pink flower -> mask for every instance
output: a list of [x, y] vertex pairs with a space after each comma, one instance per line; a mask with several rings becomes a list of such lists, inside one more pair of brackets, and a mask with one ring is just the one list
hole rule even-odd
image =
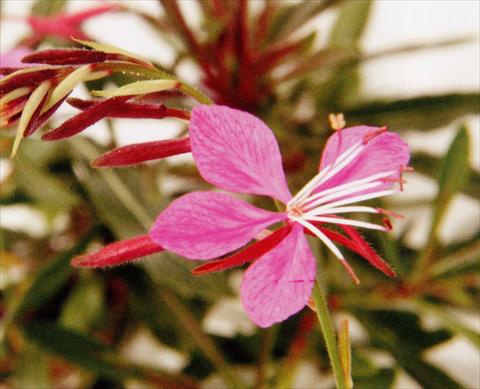
[[[399, 189], [393, 188], [395, 182], [402, 181], [401, 174], [409, 159], [408, 146], [399, 136], [383, 128], [360, 126], [337, 131], [328, 141], [320, 162], [319, 171], [293, 198], [287, 186], [278, 145], [272, 132], [261, 120], [250, 114], [222, 106], [198, 106], [193, 109], [189, 128], [192, 154], [200, 173], [205, 180], [227, 191], [268, 196], [285, 204], [284, 212], [273, 212], [261, 209], [222, 192], [194, 192], [176, 199], [159, 215], [150, 233], [151, 239], [162, 248], [194, 260], [205, 260], [217, 258], [240, 248], [256, 238], [261, 240], [227, 259], [209, 263], [202, 268], [206, 271], [223, 269], [258, 258], [246, 271], [241, 286], [241, 298], [247, 313], [256, 324], [265, 327], [284, 320], [299, 311], [308, 303], [316, 273], [316, 261], [303, 232], [317, 236], [353, 275], [342, 253], [332, 239], [364, 256], [369, 262], [389, 275], [394, 275], [393, 271], [368, 245], [353, 227], [358, 227], [386, 231], [389, 227], [344, 217], [339, 215], [362, 212], [380, 214], [383, 210], [354, 204], [358, 202], [397, 193]], [[285, 225], [263, 238], [266, 228], [282, 221]], [[324, 227], [326, 224], [338, 225], [349, 237]]]

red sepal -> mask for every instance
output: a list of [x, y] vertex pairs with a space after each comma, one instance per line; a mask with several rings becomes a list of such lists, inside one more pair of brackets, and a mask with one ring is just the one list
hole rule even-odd
[[128, 60], [128, 57], [117, 54], [85, 49], [49, 49], [34, 52], [22, 58], [22, 63], [48, 64], [51, 65], [78, 65], [101, 62], [104, 62], [108, 60]]
[[66, 99], [71, 92], [70, 92], [51, 107], [45, 112], [39, 115], [39, 113], [44, 104], [43, 100], [37, 109], [34, 113], [26, 128], [24, 133], [24, 137], [28, 137], [32, 134], [46, 122], [55, 112], [59, 107]]
[[276, 246], [291, 232], [291, 225], [285, 225], [270, 234], [265, 238], [252, 244], [243, 250], [223, 259], [213, 261], [202, 265], [193, 270], [193, 275], [200, 275], [208, 273], [221, 271], [240, 266], [248, 262], [255, 260], [274, 248]]
[[127, 96], [122, 96], [120, 97], [115, 97], [101, 101], [93, 105], [89, 108], [71, 118], [58, 127], [42, 136], [42, 140], [58, 140], [70, 137], [80, 132], [107, 116], [112, 107], [131, 97]]
[[143, 235], [129, 239], [113, 243], [102, 248], [94, 253], [76, 257], [71, 262], [72, 266], [79, 267], [100, 268], [104, 267], [115, 266], [139, 259], [145, 256], [164, 251], [162, 247], [156, 243], [147, 235]]
[[[161, 119], [167, 117], [174, 117], [187, 120], [190, 119], [190, 112], [185, 110], [166, 107], [164, 104], [153, 103], [149, 103], [137, 100], [123, 101], [118, 100], [116, 106], [109, 106], [109, 111], [107, 116], [118, 118], [134, 118]], [[103, 101], [101, 100], [84, 100], [77, 98], [68, 99], [68, 103], [77, 109], [84, 110], [88, 109]]]
[[[41, 70], [24, 73], [19, 74], [10, 78], [6, 80], [0, 80], [0, 97], [11, 91], [22, 87], [29, 86], [35, 86], [46, 80], [54, 78], [59, 75], [59, 69], [44, 69]], [[66, 68], [61, 71], [67, 71], [71, 70], [70, 68]]]
[[160, 159], [180, 154], [186, 153], [191, 151], [190, 138], [179, 139], [158, 141], [139, 143], [117, 148], [104, 154], [92, 162], [91, 165], [95, 167], [123, 167], [137, 164], [148, 161]]
[[391, 277], [396, 277], [396, 273], [375, 251], [364, 239], [356, 229], [350, 226], [343, 225], [339, 226], [342, 228], [357, 246], [360, 251], [356, 251], [364, 258], [373, 266], [385, 274]]

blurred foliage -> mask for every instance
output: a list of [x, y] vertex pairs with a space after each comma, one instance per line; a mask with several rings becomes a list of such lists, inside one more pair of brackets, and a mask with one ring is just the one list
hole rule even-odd
[[[39, 238], [2, 228], [1, 233], [0, 378], [10, 388], [88, 387], [197, 388], [214, 376], [219, 377], [222, 387], [287, 387], [301, 362], [310, 361], [321, 372], [329, 368], [324, 344], [318, 333], [300, 323], [311, 315], [308, 310], [269, 330], [256, 329], [249, 337], [238, 331], [232, 338], [210, 335], [202, 328], [206, 315], [222, 301], [237, 296], [230, 272], [195, 278], [190, 274], [194, 265], [170, 253], [151, 256], [138, 264], [103, 271], [74, 269], [68, 264], [73, 256], [112, 241], [145, 233], [160, 210], [175, 197], [194, 188], [207, 188], [191, 165], [163, 162], [119, 170], [94, 170], [87, 164], [103, 150], [85, 137], [62, 143], [42, 143], [36, 140], [25, 140], [11, 174], [2, 184], [1, 205], [27, 204], [45, 215], [51, 226], [56, 217], [67, 216], [68, 224]], [[455, 309], [477, 314], [479, 294], [479, 234], [447, 246], [439, 238], [439, 230], [453, 199], [461, 192], [478, 200], [480, 177], [469, 165], [470, 141], [466, 127], [457, 124], [467, 115], [480, 113], [480, 101], [478, 93], [458, 93], [430, 96], [415, 96], [407, 99], [365, 101], [359, 94], [361, 83], [359, 68], [366, 60], [375, 60], [376, 55], [363, 56], [360, 43], [372, 6], [372, 1], [305, 0], [295, 4], [266, 0], [258, 14], [251, 14], [239, 31], [235, 26], [240, 7], [250, 4], [244, 1], [199, 1], [202, 16], [201, 33], [190, 27], [183, 17], [179, 1], [161, 0], [162, 16], [157, 18], [129, 7], [128, 2], [122, 2], [123, 12], [135, 13], [171, 43], [179, 55], [169, 72], [176, 73], [179, 64], [190, 58], [198, 65], [215, 100], [252, 111], [268, 122], [279, 139], [292, 190], [302, 185], [317, 167], [318, 157], [329, 131], [326, 118], [329, 112], [344, 112], [349, 123], [387, 124], [391, 129], [429, 131], [450, 124], [460, 128], [444, 157], [419, 152], [413, 154], [411, 163], [418, 172], [438, 182], [438, 198], [423, 202], [434, 214], [427, 243], [420, 249], [413, 249], [406, 244], [407, 225], [398, 238], [366, 233], [389, 263], [395, 265], [400, 277], [390, 280], [354, 259], [353, 263], [363, 282], [359, 287], [351, 285], [335, 261], [319, 248], [331, 308], [335, 315], [350, 314], [366, 331], [362, 340], [352, 340], [352, 378], [356, 388], [391, 388], [402, 371], [426, 388], [462, 388], [461, 384], [425, 359], [425, 352], [459, 335], [479, 348], [479, 334], [461, 323], [450, 310]], [[137, 329], [148, 329], [157, 344], [167, 346], [187, 357], [186, 364], [173, 372], [156, 360], [164, 358], [145, 350], [145, 363], [122, 351]], [[315, 32], [299, 33], [300, 28], [327, 9], [337, 13], [327, 45], [319, 50], [314, 48]], [[60, 12], [69, 1], [35, 1], [32, 12], [46, 16]], [[266, 71], [245, 85], [250, 67], [258, 64], [242, 51], [242, 46], [251, 47], [256, 58], [263, 58]], [[450, 41], [421, 46], [399, 47], [377, 55], [381, 57], [431, 48], [439, 49], [454, 44]], [[208, 83], [207, 68], [230, 76], [221, 88]], [[0, 151], [5, 158], [11, 145], [11, 137], [1, 134]], [[378, 363], [372, 352], [386, 353], [392, 360], [388, 367]], [[210, 55], [222, 46], [228, 60], [220, 64]], [[429, 330], [423, 324], [425, 317], [436, 317], [440, 328]], [[168, 181], [179, 183], [178, 188], [167, 192], [162, 184]], [[300, 114], [307, 107], [314, 107], [308, 115]]]

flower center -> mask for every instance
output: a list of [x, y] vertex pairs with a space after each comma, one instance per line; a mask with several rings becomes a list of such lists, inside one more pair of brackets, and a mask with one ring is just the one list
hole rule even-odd
[[290, 220], [300, 224], [324, 242], [341, 261], [345, 260], [342, 254], [334, 244], [321, 230], [318, 226], [324, 223], [353, 226], [385, 231], [390, 228], [380, 225], [367, 222], [339, 217], [337, 214], [348, 213], [386, 213], [381, 209], [365, 206], [352, 205], [361, 201], [387, 196], [399, 192], [399, 189], [385, 189], [385, 183], [403, 182], [401, 174], [404, 169], [400, 166], [399, 171], [391, 170], [374, 174], [367, 177], [355, 180], [321, 190], [315, 190], [321, 185], [340, 173], [361, 155], [369, 141], [387, 130], [382, 128], [366, 135], [363, 139], [346, 150], [333, 162], [325, 167], [306, 184], [290, 201], [287, 205], [287, 215]]

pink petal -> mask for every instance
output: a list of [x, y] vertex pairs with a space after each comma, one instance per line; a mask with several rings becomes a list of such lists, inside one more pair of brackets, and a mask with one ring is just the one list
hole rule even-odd
[[308, 303], [315, 277], [316, 267], [315, 259], [303, 234], [303, 227], [296, 224], [289, 235], [280, 244], [249, 267], [244, 276], [241, 286], [241, 296], [244, 307], [251, 319], [258, 325], [262, 327], [267, 327], [273, 324], [284, 320], [301, 310]]
[[176, 199], [159, 215], [150, 232], [152, 239], [166, 249], [191, 259], [212, 259], [223, 255], [237, 249], [246, 244], [268, 226], [284, 219], [286, 215], [279, 213], [274, 213], [257, 208], [243, 201], [223, 193], [211, 192], [193, 192]]
[[223, 189], [235, 192], [265, 195], [276, 198], [286, 203], [291, 199], [291, 195], [288, 189], [283, 171], [281, 158], [277, 142], [271, 130], [259, 119], [248, 113], [222, 106], [210, 106], [203, 105], [193, 108], [189, 129], [192, 145], [192, 155], [203, 178], [209, 182]]
[[[402, 140], [398, 134], [390, 132], [385, 132], [374, 137], [368, 141], [364, 150], [358, 157], [336, 175], [318, 187], [317, 190], [322, 189], [326, 189], [335, 186], [371, 176], [375, 174], [390, 171], [397, 172], [390, 177], [394, 179], [400, 178], [401, 166], [407, 166], [409, 159], [409, 148], [406, 142]], [[377, 127], [360, 126], [343, 129], [334, 133], [328, 140], [323, 153], [320, 165], [320, 169], [334, 162], [339, 156], [339, 155], [358, 142], [363, 142], [365, 136], [380, 129]], [[394, 184], [390, 181], [385, 181], [385, 185], [380, 185], [371, 189], [356, 193], [355, 195], [387, 189]]]

